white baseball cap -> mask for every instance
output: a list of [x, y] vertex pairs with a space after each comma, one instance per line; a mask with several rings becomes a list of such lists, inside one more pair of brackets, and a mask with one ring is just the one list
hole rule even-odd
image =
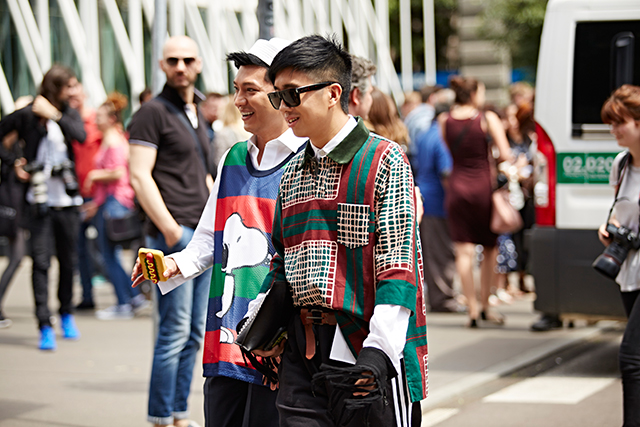
[[270, 66], [273, 60], [278, 53], [292, 42], [284, 39], [278, 38], [272, 38], [269, 40], [261, 39], [257, 40], [251, 48], [246, 52], [253, 55], [254, 55], [263, 61]]

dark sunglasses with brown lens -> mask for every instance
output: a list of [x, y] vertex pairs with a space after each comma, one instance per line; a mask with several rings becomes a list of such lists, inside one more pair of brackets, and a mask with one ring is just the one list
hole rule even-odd
[[339, 84], [336, 82], [326, 81], [323, 82], [295, 88], [286, 89], [269, 93], [268, 95], [270, 102], [274, 109], [279, 110], [282, 101], [289, 107], [295, 107], [299, 106], [301, 102], [300, 95], [301, 93], [319, 90], [333, 84]]

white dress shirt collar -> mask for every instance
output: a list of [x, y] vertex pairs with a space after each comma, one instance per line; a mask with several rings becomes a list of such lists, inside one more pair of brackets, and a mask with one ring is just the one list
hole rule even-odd
[[339, 132], [322, 148], [318, 148], [311, 143], [310, 144], [314, 151], [316, 158], [321, 158], [326, 156], [342, 142], [357, 125], [357, 121], [353, 116], [349, 115], [349, 119]]
[[291, 129], [287, 129], [284, 133], [275, 139], [271, 140], [266, 143], [260, 164], [258, 164], [258, 158], [259, 150], [255, 143], [256, 137], [254, 134], [247, 142], [247, 147], [252, 163], [256, 170], [269, 170], [283, 162], [292, 152], [295, 153], [307, 140], [307, 138], [301, 138], [296, 136]]

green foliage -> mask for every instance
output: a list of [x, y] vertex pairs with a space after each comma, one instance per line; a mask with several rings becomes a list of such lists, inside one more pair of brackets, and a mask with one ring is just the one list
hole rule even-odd
[[483, 14], [483, 23], [480, 30], [482, 35], [491, 39], [507, 47], [512, 54], [512, 63], [514, 68], [523, 67], [535, 69], [537, 63], [541, 32], [548, 0], [491, 0]]

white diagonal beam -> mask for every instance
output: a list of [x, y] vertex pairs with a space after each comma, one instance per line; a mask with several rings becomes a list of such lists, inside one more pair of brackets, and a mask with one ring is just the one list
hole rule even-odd
[[27, 28], [22, 16], [17, 0], [7, 0], [7, 4], [15, 26], [18, 36], [21, 45], [33, 80], [36, 87], [40, 84], [43, 78], [43, 72], [40, 65], [35, 51], [28, 33]]
[[51, 56], [50, 33], [49, 0], [36, 0], [36, 16], [41, 37], [43, 41], [42, 50], [42, 54], [40, 58], [40, 66], [42, 70], [48, 70], [51, 66]]
[[203, 59], [204, 65], [202, 75], [205, 87], [207, 91], [222, 91], [220, 84], [223, 80], [220, 75], [220, 68], [219, 64], [215, 64], [213, 60], [214, 56], [214, 51], [207, 35], [206, 30], [199, 13], [197, 6], [191, 2], [185, 2], [185, 12], [187, 27], [189, 35], [196, 41], [200, 49], [200, 54]]
[[43, 51], [43, 40], [40, 33], [32, 10], [28, 0], [18, 0], [18, 2], [24, 21], [26, 27], [30, 37], [35, 52], [38, 58], [41, 58]]
[[0, 64], [0, 103], [2, 107], [3, 112], [7, 115], [14, 111], [14, 102], [13, 97], [4, 73], [1, 62]]
[[144, 90], [144, 70], [139, 69], [139, 62], [135, 60], [135, 53], [131, 44], [128, 38], [128, 34], [115, 0], [102, 0], [107, 12], [108, 17], [113, 28], [115, 37], [131, 84], [132, 94], [132, 98]]
[[106, 93], [103, 83], [100, 78], [100, 74], [99, 70], [94, 70], [89, 62], [86, 53], [87, 47], [86, 47], [82, 23], [81, 22], [73, 0], [58, 0], [58, 2], [66, 28], [69, 34], [73, 50], [80, 65], [82, 70], [82, 77], [85, 89], [89, 94], [92, 101], [93, 105], [100, 105], [106, 98]]

